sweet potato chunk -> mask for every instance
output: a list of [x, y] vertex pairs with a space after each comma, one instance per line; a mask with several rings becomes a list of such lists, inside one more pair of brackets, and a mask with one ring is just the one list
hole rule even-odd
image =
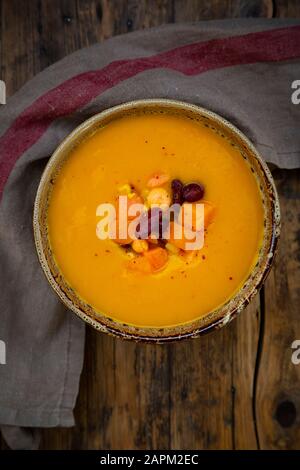
[[[203, 200], [196, 203], [184, 203], [182, 207], [187, 209], [187, 211], [191, 211], [192, 226], [191, 227], [194, 231], [202, 226], [206, 229], [213, 221], [215, 214], [216, 208], [212, 203], [208, 201]], [[203, 221], [202, 212], [200, 216], [196, 208], [196, 204], [200, 204], [200, 203], [204, 205], [204, 223]], [[184, 212], [182, 212], [180, 221], [184, 225]]]
[[[170, 225], [170, 236], [168, 239], [169, 242], [176, 247], [182, 250], [186, 250], [186, 243], [190, 243], [195, 241], [195, 235], [193, 238], [191, 233], [191, 239], [186, 238], [185, 235], [183, 227], [178, 224], [180, 223], [175, 222], [171, 222]], [[181, 229], [181, 234], [180, 238], [178, 238], [180, 231]], [[185, 231], [188, 231], [187, 227]]]
[[164, 268], [167, 263], [168, 259], [168, 255], [167, 250], [161, 247], [157, 247], [157, 248], [152, 249], [144, 253], [144, 257], [148, 260], [151, 266], [152, 272], [156, 272], [159, 271]]

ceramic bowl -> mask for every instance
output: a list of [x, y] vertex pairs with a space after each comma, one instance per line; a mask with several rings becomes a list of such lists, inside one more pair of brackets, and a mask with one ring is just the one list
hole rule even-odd
[[[278, 197], [272, 176], [267, 166], [258, 152], [245, 135], [225, 119], [214, 113], [201, 107], [183, 102], [160, 99], [129, 102], [106, 110], [94, 116], [75, 129], [58, 147], [50, 159], [41, 178], [35, 202], [33, 224], [36, 247], [41, 266], [51, 286], [65, 305], [87, 323], [100, 331], [124, 338], [134, 340], [160, 343], [195, 337], [213, 330], [218, 329], [229, 323], [233, 318], [245, 308], [261, 287], [271, 267], [280, 233], [280, 213]], [[264, 234], [262, 246], [255, 266], [245, 283], [235, 295], [225, 304], [205, 316], [187, 324], [166, 328], [148, 328], [136, 327], [115, 321], [109, 317], [109, 312], [105, 315], [84, 302], [67, 283], [57, 267], [48, 241], [47, 224], [47, 213], [49, 197], [55, 179], [62, 165], [76, 145], [97, 129], [120, 117], [140, 113], [160, 113], [160, 112], [183, 115], [191, 119], [199, 121], [212, 128], [238, 148], [242, 156], [249, 162], [251, 170], [257, 178], [264, 208]]]

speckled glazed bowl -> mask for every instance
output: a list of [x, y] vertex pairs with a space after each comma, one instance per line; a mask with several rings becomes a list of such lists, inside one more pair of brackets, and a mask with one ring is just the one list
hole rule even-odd
[[[98, 330], [124, 338], [158, 343], [200, 336], [199, 335], [224, 326], [240, 313], [255, 295], [261, 286], [270, 270], [280, 232], [280, 212], [278, 198], [272, 177], [268, 168], [252, 144], [237, 128], [221, 117], [212, 112], [197, 106], [182, 102], [160, 99], [131, 102], [114, 107], [94, 116], [75, 129], [61, 144], [56, 150], [50, 160], [43, 174], [38, 190], [35, 203], [33, 224], [36, 247], [39, 259], [44, 272], [51, 286], [66, 306], [74, 312], [83, 320]], [[265, 217], [263, 242], [256, 265], [243, 286], [228, 302], [205, 316], [187, 324], [166, 328], [141, 328], [117, 322], [86, 304], [67, 284], [55, 263], [49, 244], [47, 230], [47, 208], [52, 185], [63, 163], [68, 157], [72, 148], [98, 128], [120, 117], [137, 113], [157, 113], [162, 112], [184, 115], [192, 119], [204, 122], [222, 135], [239, 148], [242, 155], [249, 163], [252, 171], [257, 177], [263, 201]]]

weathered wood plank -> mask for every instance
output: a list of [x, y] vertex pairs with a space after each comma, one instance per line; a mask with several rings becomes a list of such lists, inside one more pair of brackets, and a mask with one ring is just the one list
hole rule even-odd
[[36, 27], [29, 32], [31, 24], [38, 25], [37, 11], [35, 2], [23, 2], [21, 3], [15, 0], [10, 1], [12, 2], [1, 1], [1, 54], [0, 58], [1, 72], [1, 79], [5, 81], [6, 85], [7, 97], [12, 94], [37, 73], [39, 72], [38, 55], [38, 36]]
[[171, 395], [172, 399], [171, 418], [171, 432], [172, 448], [187, 449], [228, 449], [235, 448], [242, 449], [257, 448], [254, 424], [252, 400], [253, 396], [253, 380], [256, 362], [256, 356], [259, 328], [259, 298], [257, 297], [238, 319], [219, 332], [193, 341], [188, 341], [172, 346], [171, 355]]
[[263, 346], [257, 385], [257, 400], [256, 405], [260, 446], [264, 449], [300, 449], [300, 394], [299, 390], [300, 376], [300, 365], [294, 365], [291, 360], [292, 352], [291, 345], [294, 340], [300, 340], [300, 329], [299, 316], [300, 294], [299, 286], [300, 272], [300, 218], [300, 175], [299, 171], [281, 171], [276, 173], [276, 180], [281, 203], [282, 219], [282, 232], [280, 245], [273, 269], [265, 285], [264, 329]]
[[300, 2], [297, 0], [292, 0], [294, 1], [288, 0], [274, 0], [274, 16], [284, 18], [300, 18]]
[[254, 411], [255, 387], [256, 369], [258, 362], [258, 350], [260, 334], [260, 320], [261, 316], [260, 297], [258, 294], [247, 308], [237, 319], [234, 323], [233, 354], [232, 360], [233, 386], [233, 408], [234, 412], [233, 416], [234, 424], [234, 448], [243, 450], [248, 449], [258, 449]]
[[[299, 392], [300, 366], [294, 365], [291, 360], [292, 352], [291, 345], [294, 339], [300, 339], [300, 331], [298, 317], [300, 299], [299, 286], [300, 273], [299, 246], [299, 212], [300, 196], [299, 171], [282, 171], [276, 170], [275, 176], [281, 204], [282, 220], [282, 230], [278, 253], [275, 264], [265, 285], [265, 296], [263, 310], [263, 329], [264, 329], [261, 360], [259, 366], [256, 395], [256, 406], [257, 426], [260, 449], [300, 449], [299, 417], [300, 413], [300, 397]], [[274, 16], [300, 18], [300, 3], [295, 1], [274, 0]]]
[[[214, 431], [211, 435], [211, 419], [209, 419], [210, 412], [213, 408], [219, 405], [214, 396], [217, 391], [216, 387], [211, 395], [210, 383], [212, 372], [212, 361], [207, 362], [210, 346], [212, 340], [208, 337], [204, 337], [190, 342], [186, 342], [174, 346], [172, 353], [172, 441], [173, 447], [186, 449], [190, 447], [191, 449], [208, 447], [211, 442], [215, 442], [217, 438]], [[227, 437], [230, 442], [231, 436], [230, 429], [228, 427]], [[222, 333], [223, 339], [226, 342], [228, 335]], [[230, 403], [227, 402], [227, 408], [230, 407]], [[223, 425], [220, 422], [220, 428], [223, 429]], [[215, 353], [211, 347], [211, 354]], [[230, 387], [230, 382], [226, 388]]]
[[[253, 415], [253, 390], [259, 332], [259, 297], [255, 300], [239, 318], [225, 329], [213, 335], [191, 342], [175, 345], [171, 354], [172, 385], [172, 399], [171, 426], [172, 448], [208, 449], [257, 448], [256, 436]], [[184, 2], [174, 0], [174, 18], [176, 22], [229, 17], [234, 16], [271, 16], [269, 2], [218, 1], [206, 2], [195, 1]]]
[[[78, 401], [76, 408], [76, 428], [68, 430], [44, 430], [41, 448], [125, 448], [168, 448], [170, 444], [169, 431], [169, 372], [168, 347], [132, 344], [101, 335], [88, 328], [85, 362]], [[153, 2], [110, 2], [102, 1], [100, 5], [90, 1], [88, 8], [86, 2], [78, 1], [76, 11], [72, 5], [68, 6], [69, 2], [64, 2], [64, 7], [57, 15], [59, 19], [53, 19], [47, 5], [41, 18], [47, 17], [47, 25], [41, 24], [44, 64], [46, 67], [45, 57], [53, 57], [53, 61], [81, 46], [85, 46], [113, 35], [142, 27], [153, 26], [169, 21], [172, 11], [170, 2], [160, 1], [157, 9], [153, 9]], [[64, 24], [63, 31], [55, 41], [50, 40], [50, 25], [60, 22], [62, 18]], [[89, 18], [94, 27], [83, 23], [83, 19]], [[64, 47], [59, 48], [59, 44], [62, 40], [62, 34]]]
[[221, 448], [228, 449], [232, 448], [233, 425], [232, 420], [232, 396], [231, 392], [232, 386], [232, 330], [231, 326], [216, 334], [173, 346], [171, 367], [172, 371], [172, 411], [171, 415], [172, 431], [172, 447], [182, 449], [202, 449]]

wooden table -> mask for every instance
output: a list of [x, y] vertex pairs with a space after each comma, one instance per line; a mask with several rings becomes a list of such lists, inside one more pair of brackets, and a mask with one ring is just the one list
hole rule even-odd
[[[300, 366], [291, 364], [292, 340], [300, 339], [299, 238], [300, 189], [299, 172], [275, 170], [274, 174], [281, 201], [283, 223], [280, 250], [273, 269], [261, 293], [238, 319], [216, 334], [178, 344], [161, 346], [139, 345], [111, 338], [87, 328], [85, 362], [75, 414], [77, 426], [71, 429], [52, 429], [43, 431], [41, 449], [232, 449], [300, 449]], [[298, 0], [253, 1], [233, 0], [144, 0], [140, 1], [72, 0], [0, 0], [1, 78], [6, 81], [8, 97], [34, 75], [57, 60], [76, 50], [120, 33], [167, 23], [219, 18], [264, 16], [271, 17], [300, 17], [300, 4]]]

